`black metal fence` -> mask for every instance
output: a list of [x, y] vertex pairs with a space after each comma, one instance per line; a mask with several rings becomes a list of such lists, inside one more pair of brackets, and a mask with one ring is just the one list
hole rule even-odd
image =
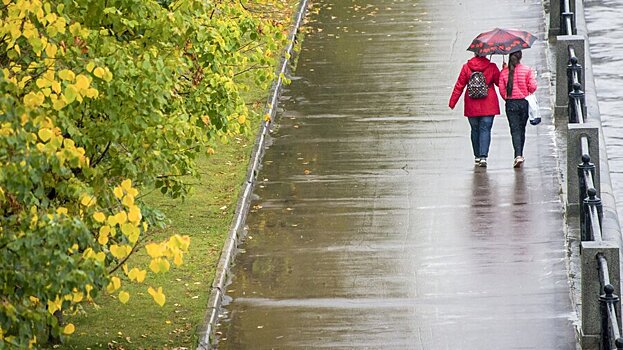
[[585, 93], [586, 41], [585, 37], [577, 35], [577, 11], [582, 8], [582, 0], [550, 0], [550, 37], [556, 42], [556, 104], [555, 113], [556, 119], [564, 119], [567, 127], [567, 209], [572, 219], [574, 213], [579, 214], [581, 277], [581, 326], [579, 331], [582, 350], [597, 349], [623, 349], [623, 339], [621, 335], [621, 316], [619, 300], [620, 288], [619, 241], [610, 241], [604, 238], [603, 229], [603, 206], [600, 197], [599, 155], [599, 120], [592, 120], [587, 113], [587, 106]]

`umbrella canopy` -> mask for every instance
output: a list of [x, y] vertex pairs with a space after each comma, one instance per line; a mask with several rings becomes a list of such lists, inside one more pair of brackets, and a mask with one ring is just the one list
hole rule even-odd
[[472, 51], [481, 56], [496, 54], [508, 54], [531, 47], [532, 43], [536, 40], [535, 36], [528, 32], [519, 30], [505, 29], [496, 28], [494, 29], [480, 34], [475, 38], [467, 49], [468, 51]]

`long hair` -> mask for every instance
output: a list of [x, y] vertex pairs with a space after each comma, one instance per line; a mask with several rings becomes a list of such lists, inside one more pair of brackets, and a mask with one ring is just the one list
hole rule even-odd
[[516, 51], [518, 52], [514, 52], [509, 55], [509, 63], [508, 67], [509, 71], [507, 84], [506, 87], [507, 98], [511, 98], [513, 89], [514, 79], [514, 75], [515, 67], [520, 63], [522, 56], [522, 51]]

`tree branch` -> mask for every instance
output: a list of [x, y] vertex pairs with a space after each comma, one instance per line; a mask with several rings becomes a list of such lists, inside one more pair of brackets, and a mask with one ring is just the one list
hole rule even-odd
[[105, 149], [100, 156], [96, 161], [92, 163], [91, 167], [94, 167], [102, 161], [109, 149], [111, 145], [111, 141], [110, 140], [107, 144]]

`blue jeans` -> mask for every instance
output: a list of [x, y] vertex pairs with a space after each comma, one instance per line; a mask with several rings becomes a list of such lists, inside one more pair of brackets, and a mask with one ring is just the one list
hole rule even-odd
[[491, 132], [494, 116], [482, 116], [480, 117], [469, 117], [467, 118], [471, 127], [471, 139], [474, 156], [477, 158], [487, 158], [489, 150], [491, 139]]
[[529, 118], [528, 113], [528, 102], [524, 99], [508, 99], [506, 101], [505, 110], [509, 124], [513, 147], [514, 149], [514, 157], [523, 156], [523, 152], [525, 141], [526, 126]]

